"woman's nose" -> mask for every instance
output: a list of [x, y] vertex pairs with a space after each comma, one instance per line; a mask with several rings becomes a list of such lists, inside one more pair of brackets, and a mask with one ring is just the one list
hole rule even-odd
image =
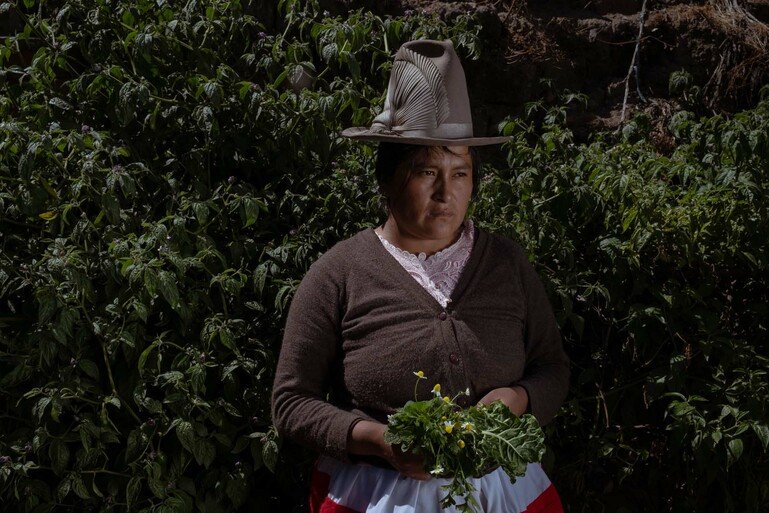
[[444, 180], [439, 177], [435, 180], [433, 187], [433, 198], [437, 200], [445, 200], [445, 196], [447, 195], [447, 188], [445, 180]]
[[440, 200], [445, 201], [452, 193], [449, 181], [444, 177], [438, 175], [434, 182], [433, 196], [436, 200]]

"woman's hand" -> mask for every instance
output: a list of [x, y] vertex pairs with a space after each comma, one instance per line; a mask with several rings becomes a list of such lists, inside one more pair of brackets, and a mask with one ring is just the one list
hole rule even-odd
[[424, 457], [410, 452], [403, 452], [398, 445], [393, 446], [383, 441], [383, 452], [381, 456], [387, 460], [394, 468], [400, 472], [403, 476], [418, 480], [429, 480], [432, 476], [424, 470]]
[[479, 403], [487, 405], [497, 400], [501, 400], [510, 410], [514, 415], [519, 416], [526, 412], [529, 403], [528, 394], [524, 388], [520, 386], [515, 386], [511, 387], [504, 387], [493, 389], [482, 398]]
[[424, 461], [423, 457], [410, 452], [404, 452], [397, 446], [393, 446], [384, 441], [384, 435], [387, 425], [375, 422], [363, 420], [353, 426], [348, 444], [348, 453], [363, 455], [374, 455], [385, 459], [398, 471], [404, 476], [419, 480], [429, 480], [432, 476], [424, 470]]

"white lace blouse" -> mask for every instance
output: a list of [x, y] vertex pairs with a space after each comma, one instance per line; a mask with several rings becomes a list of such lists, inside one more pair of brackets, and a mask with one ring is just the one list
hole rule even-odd
[[462, 233], [455, 243], [432, 255], [428, 256], [423, 252], [417, 255], [401, 249], [391, 243], [377, 233], [377, 235], [387, 250], [416, 281], [423, 287], [445, 308], [450, 301], [450, 296], [459, 279], [461, 272], [469, 258], [473, 246], [474, 226], [472, 219], [466, 219]]

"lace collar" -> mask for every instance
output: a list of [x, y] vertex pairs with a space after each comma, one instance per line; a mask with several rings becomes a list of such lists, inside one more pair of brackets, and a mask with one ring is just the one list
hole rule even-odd
[[474, 225], [472, 219], [466, 219], [464, 222], [464, 227], [460, 236], [453, 244], [429, 256], [424, 251], [416, 254], [406, 251], [391, 243], [374, 230], [374, 232], [386, 247], [407, 258], [419, 261], [420, 264], [428, 264], [438, 260], [444, 260], [455, 253], [462, 248], [473, 247]]

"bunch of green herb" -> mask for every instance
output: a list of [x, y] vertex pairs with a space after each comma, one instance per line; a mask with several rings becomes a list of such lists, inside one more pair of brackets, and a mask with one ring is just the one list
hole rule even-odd
[[[469, 390], [452, 397], [441, 395], [441, 386], [437, 383], [433, 388], [433, 398], [425, 401], [416, 401], [416, 392], [419, 382], [425, 378], [423, 371], [416, 371], [417, 381], [415, 388], [415, 400], [407, 403], [395, 413], [389, 416], [385, 440], [392, 445], [399, 445], [403, 451], [411, 451], [424, 457], [426, 470], [436, 477], [454, 478], [442, 488], [449, 492], [441, 501], [441, 508], [456, 506], [460, 511], [471, 512], [479, 509], [479, 504], [472, 494], [474, 488], [469, 478], [481, 477], [497, 467], [502, 467], [512, 481], [524, 474], [529, 463], [541, 461], [544, 450], [544, 435], [534, 416], [529, 414], [517, 417], [500, 400], [488, 405], [481, 404], [465, 409], [458, 406], [455, 401], [459, 395], [469, 395]], [[456, 497], [464, 497], [464, 503], [456, 503]]]

